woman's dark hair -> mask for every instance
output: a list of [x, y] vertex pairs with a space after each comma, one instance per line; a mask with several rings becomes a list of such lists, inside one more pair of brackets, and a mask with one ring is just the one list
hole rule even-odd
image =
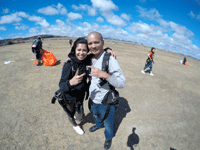
[[157, 48], [153, 47], [152, 46], [151, 51]]
[[86, 39], [83, 37], [81, 37], [77, 39], [74, 43], [71, 49], [71, 51], [68, 55], [69, 59], [70, 58], [73, 56], [75, 56], [75, 50], [77, 46], [77, 45], [81, 43], [82, 44], [86, 44], [87, 48], [87, 52], [89, 52], [88, 44]]

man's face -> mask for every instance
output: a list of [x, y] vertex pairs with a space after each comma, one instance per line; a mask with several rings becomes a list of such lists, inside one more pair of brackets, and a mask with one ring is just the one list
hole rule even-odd
[[95, 59], [96, 58], [100, 55], [103, 50], [104, 42], [101, 38], [99, 34], [95, 33], [93, 34], [89, 34], [87, 38], [89, 50], [95, 55]]

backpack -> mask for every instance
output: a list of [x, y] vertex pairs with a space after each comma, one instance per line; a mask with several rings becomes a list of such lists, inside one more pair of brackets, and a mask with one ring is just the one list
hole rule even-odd
[[[56, 104], [55, 103], [57, 99], [60, 100], [64, 100], [66, 104], [67, 101], [62, 91], [60, 89], [55, 92], [53, 97], [51, 101], [52, 104]], [[73, 64], [71, 60], [68, 60], [69, 62], [72, 66], [72, 76], [74, 76], [76, 72], [76, 71], [73, 66]], [[66, 61], [65, 63], [67, 63]]]

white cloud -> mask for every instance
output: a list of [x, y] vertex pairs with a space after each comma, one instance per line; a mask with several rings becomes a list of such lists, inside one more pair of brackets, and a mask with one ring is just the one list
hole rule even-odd
[[[141, 22], [134, 23], [133, 22], [129, 28], [126, 28], [134, 33], [133, 34], [131, 41], [133, 41], [145, 44], [145, 45], [154, 46], [160, 48], [169, 50], [187, 55], [189, 55], [195, 57], [197, 53], [200, 53], [200, 48], [199, 48], [195, 45], [193, 45], [191, 40], [190, 40], [188, 36], [192, 35], [194, 33], [187, 33], [187, 29], [182, 26], [176, 24], [171, 22], [166, 22], [172, 31], [172, 27], [174, 32], [175, 29], [177, 31], [170, 36], [164, 32], [166, 29], [158, 26], [153, 25], [149, 25], [140, 21]], [[179, 29], [184, 31], [178, 31], [178, 27]], [[126, 39], [128, 39], [127, 36]]]
[[184, 35], [190, 36], [194, 36], [194, 33], [193, 32], [189, 30], [184, 26], [179, 25], [171, 21], [170, 20], [169, 25], [171, 28], [173, 30], [177, 33], [182, 35], [186, 34]]
[[75, 13], [71, 12], [67, 14], [67, 15], [70, 21], [71, 20], [82, 19], [82, 15], [78, 13]]
[[[19, 22], [23, 19], [21, 18], [26, 18], [31, 21], [35, 21], [37, 25], [38, 24], [41, 25], [43, 27], [48, 27], [49, 25], [49, 24], [44, 18], [36, 16], [30, 16], [24, 12], [18, 12], [14, 13], [10, 15], [6, 15], [1, 17], [0, 22], [0, 24], [7, 24], [14, 23], [14, 25], [20, 25]], [[20, 29], [24, 30], [26, 28], [24, 24], [23, 26], [18, 26], [14, 29]]]
[[65, 15], [67, 14], [67, 9], [65, 8], [63, 8], [60, 10], [60, 14]]
[[24, 12], [20, 12], [22, 11], [18, 12], [18, 16], [22, 17], [27, 18], [30, 16], [28, 15]]
[[2, 16], [0, 20], [0, 24], [7, 24], [15, 22], [18, 22], [22, 20], [21, 17], [18, 16], [18, 13], [14, 13], [14, 14]]
[[96, 19], [98, 22], [102, 22], [100, 23], [104, 22], [104, 19], [101, 17], [99, 17]]
[[200, 20], [200, 13], [199, 13], [196, 18], [198, 20]]
[[29, 31], [29, 35], [31, 36], [40, 34], [39, 28], [37, 27], [33, 28], [30, 28]]
[[177, 41], [179, 41], [181, 43], [183, 41], [186, 43], [190, 43], [192, 42], [188, 39], [189, 38], [185, 36], [177, 33], [174, 33], [174, 35], [173, 33], [171, 37]]
[[198, 14], [193, 12], [192, 10], [188, 15], [192, 17], [193, 18], [198, 19], [196, 20], [200, 20], [200, 11]]
[[91, 16], [95, 16], [96, 14], [96, 9], [91, 7], [88, 5], [84, 5], [80, 4], [79, 6], [73, 5], [72, 4], [72, 8], [76, 10], [76, 11], [81, 10], [88, 11], [88, 15]]
[[86, 5], [79, 4], [79, 6], [73, 5], [72, 6], [73, 9], [78, 10], [85, 10], [89, 7], [91, 6], [89, 6], [85, 4]]
[[62, 4], [58, 3], [57, 7], [60, 13], [60, 14], [65, 15], [67, 14], [67, 10]]
[[38, 9], [38, 13], [41, 13], [47, 15], [58, 15], [59, 13], [63, 15], [66, 15], [67, 13], [67, 9], [61, 4], [59, 2], [57, 6], [54, 5], [45, 7], [44, 7], [40, 9]]
[[41, 31], [42, 33], [46, 33], [54, 35], [69, 36], [71, 36], [73, 33], [75, 29], [73, 29], [69, 26], [67, 26], [65, 22], [64, 22], [59, 19], [56, 20], [56, 25], [50, 25], [49, 27], [45, 28], [44, 27]]
[[16, 25], [21, 25], [21, 23], [17, 22], [18, 23], [13, 23], [13, 25], [18, 26]]
[[10, 12], [8, 8], [4, 8], [6, 9], [3, 9], [2, 13], [5, 14], [9, 13]]
[[28, 19], [31, 21], [35, 21], [37, 25], [38, 24], [41, 25], [43, 27], [48, 27], [49, 25], [49, 24], [44, 18], [36, 16], [30, 16]]
[[[76, 11], [81, 10], [87, 10], [89, 15], [91, 16], [95, 16], [97, 13], [97, 11], [100, 11], [101, 15], [106, 18], [106, 21], [111, 24], [115, 26], [121, 27], [119, 26], [125, 26], [126, 24], [126, 22], [121, 18], [113, 13], [112, 10], [116, 10], [119, 8], [110, 0], [91, 0], [92, 4], [92, 7], [91, 7], [87, 5], [80, 5], [82, 4], [78, 5], [80, 6], [72, 5], [72, 8], [76, 10]], [[124, 19], [129, 19], [129, 16], [125, 14], [122, 14], [122, 17], [126, 18]], [[102, 22], [102, 19], [97, 19], [97, 21]]]
[[113, 10], [117, 10], [119, 8], [110, 0], [91, 0], [92, 4], [94, 8], [98, 8], [100, 11], [104, 12]]
[[186, 28], [185, 26], [178, 25], [178, 24], [171, 21], [166, 21], [162, 19], [160, 14], [159, 13], [156, 9], [151, 9], [148, 11], [145, 9], [139, 6], [137, 6], [138, 9], [140, 13], [141, 18], [142, 17], [146, 17], [150, 19], [150, 20], [154, 20], [158, 22], [166, 31], [170, 32], [174, 32], [181, 35], [190, 36], [188, 37], [194, 36], [194, 33]]
[[16, 26], [15, 29], [20, 30], [25, 30], [29, 27], [27, 26], [23, 24], [24, 25], [18, 26]]
[[88, 15], [93, 16], [95, 16], [97, 13], [95, 8], [88, 7]]
[[195, 15], [193, 11], [192, 11], [188, 14], [193, 18], [195, 18]]
[[151, 20], [156, 20], [162, 17], [156, 9], [152, 9], [148, 11], [145, 9], [137, 5], [137, 7], [141, 17], [146, 17], [150, 19]]
[[118, 26], [125, 26], [126, 24], [126, 22], [118, 16], [116, 15], [112, 12], [103, 12], [102, 15], [106, 18], [107, 22], [108, 22], [113, 25]]
[[[64, 6], [62, 4], [58, 3], [58, 5], [57, 6], [55, 6], [58, 10], [61, 10]], [[54, 6], [54, 5], [53, 6]]]
[[149, 33], [153, 32], [153, 31], [149, 25], [145, 23], [141, 22], [137, 22], [139, 23], [132, 23], [130, 27], [127, 28], [132, 31], [134, 33], [140, 32], [141, 33], [147, 33], [145, 34]]
[[2, 26], [0, 26], [0, 30], [5, 31], [6, 31], [6, 28]]
[[57, 18], [56, 23], [60, 26], [65, 26], [65, 23], [62, 21], [58, 19]]
[[120, 15], [122, 16], [121, 17], [125, 20], [129, 21], [131, 19], [130, 15], [128, 15], [124, 13]]
[[51, 6], [46, 6], [48, 7], [44, 7], [40, 9], [38, 9], [38, 13], [41, 13], [47, 15], [54, 15], [59, 14], [58, 10], [54, 8]]

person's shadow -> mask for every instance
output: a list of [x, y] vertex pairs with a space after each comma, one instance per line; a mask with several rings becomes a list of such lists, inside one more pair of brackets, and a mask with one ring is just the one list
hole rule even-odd
[[[119, 105], [116, 110], [115, 112], [114, 125], [114, 130], [113, 128], [114, 135], [114, 137], [124, 117], [126, 117], [126, 114], [131, 111], [131, 110], [126, 99], [122, 97], [119, 97]], [[84, 121], [79, 125], [83, 125], [82, 126], [87, 123], [90, 123], [95, 124], [95, 119], [94, 121], [93, 115], [90, 111], [84, 118]], [[88, 107], [89, 109], [89, 104]]]
[[130, 112], [131, 110], [129, 106], [128, 102], [125, 98], [121, 97], [118, 98], [120, 98], [119, 101], [119, 105], [116, 110], [115, 112], [114, 127], [114, 131], [113, 129], [114, 135], [115, 136], [120, 125], [124, 117], [126, 117], [126, 114]]
[[95, 124], [95, 121], [92, 113], [90, 111], [84, 118], [84, 119], [81, 123], [80, 125], [82, 126], [87, 123], [90, 123]]
[[130, 147], [130, 150], [134, 150], [133, 146], [135, 146], [136, 147], [138, 143], [139, 145], [139, 137], [135, 132], [136, 128], [133, 128], [132, 131], [133, 133], [129, 135], [127, 143], [127, 146]]

